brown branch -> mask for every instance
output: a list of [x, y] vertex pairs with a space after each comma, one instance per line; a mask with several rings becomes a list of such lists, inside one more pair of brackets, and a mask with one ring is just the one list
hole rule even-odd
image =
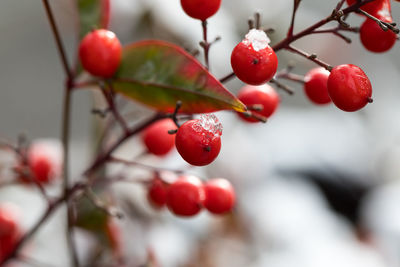
[[287, 35], [289, 37], [293, 36], [294, 27], [296, 12], [297, 14], [297, 10], [300, 4], [301, 0], [293, 0], [293, 10], [290, 24]]
[[71, 199], [75, 194], [77, 192], [82, 189], [86, 188], [86, 184], [78, 183], [67, 191], [64, 195], [60, 197], [49, 205], [46, 210], [40, 218], [32, 228], [22, 236], [15, 246], [13, 251], [0, 261], [0, 265], [4, 264], [13, 258], [17, 256], [18, 251], [22, 248], [25, 243], [30, 240], [41, 227], [54, 212], [60, 207], [62, 203], [67, 201]]
[[274, 78], [269, 81], [269, 82], [274, 84], [280, 89], [281, 89], [290, 95], [293, 95], [294, 93], [294, 92], [291, 88], [284, 84], [283, 84], [275, 79], [276, 78]]
[[326, 63], [316, 57], [318, 56], [314, 54], [309, 54], [306, 52], [292, 46], [287, 46], [285, 49], [289, 51], [297, 54], [302, 56], [306, 58], [323, 67], [329, 71], [331, 71], [333, 67], [327, 63]]
[[[66, 53], [62, 43], [61, 38], [50, 6], [48, 0], [42, 0], [56, 43], [67, 78], [64, 95], [63, 109], [62, 122], [62, 140], [64, 152], [64, 162], [63, 169], [64, 181], [63, 185], [64, 191], [64, 195], [66, 195], [69, 189], [69, 175], [68, 171], [69, 155], [69, 140], [70, 124], [71, 98], [71, 94], [73, 86], [74, 77], [68, 63]], [[72, 237], [73, 227], [71, 223], [72, 219], [72, 215], [67, 201], [67, 233], [66, 233], [68, 244], [69, 251], [72, 258], [73, 266], [79, 266], [79, 264], [75, 245]]]
[[107, 82], [108, 90], [105, 88], [104, 84], [99, 84], [100, 87], [102, 91], [103, 95], [109, 106], [109, 109], [112, 113], [115, 118], [118, 122], [121, 127], [124, 131], [126, 133], [127, 133], [129, 129], [128, 128], [127, 123], [118, 110], [115, 104], [115, 100], [114, 97], [115, 95], [113, 91], [112, 84]]
[[364, 15], [368, 18], [373, 20], [385, 31], [390, 30], [395, 33], [398, 34], [400, 31], [399, 29], [395, 27], [396, 25], [396, 23], [389, 23], [381, 20], [370, 14], [366, 12], [361, 9], [359, 9], [356, 11]]
[[91, 165], [84, 173], [85, 176], [89, 176], [106, 162], [110, 157], [113, 152], [123, 143], [132, 136], [139, 133], [151, 124], [161, 119], [166, 117], [166, 115], [158, 113], [155, 115], [133, 128], [129, 129], [129, 131], [123, 134], [107, 151], [99, 155]]

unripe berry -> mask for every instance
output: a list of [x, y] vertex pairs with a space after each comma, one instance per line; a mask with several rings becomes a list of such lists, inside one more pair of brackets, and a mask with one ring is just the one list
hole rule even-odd
[[176, 136], [175, 142], [177, 150], [184, 160], [193, 165], [198, 166], [202, 166], [212, 163], [218, 155], [220, 151], [221, 145], [222, 126], [219, 122], [215, 115], [209, 114], [207, 115], [203, 115], [198, 119], [187, 121], [178, 129]]
[[121, 58], [122, 50], [120, 42], [114, 33], [110, 31], [103, 29], [98, 29], [100, 30], [95, 30], [87, 34], [82, 40], [79, 47], [79, 56], [84, 69], [88, 71], [90, 74], [104, 78], [108, 78], [112, 77], [117, 70], [120, 64]]
[[272, 48], [268, 45], [270, 41], [264, 31], [253, 29], [252, 28], [246, 36], [244, 40], [237, 45], [232, 52], [231, 57], [231, 65], [234, 72], [239, 79], [245, 83], [253, 85], [259, 85], [267, 82], [273, 78], [277, 70], [278, 64], [278, 60], [276, 55]]
[[203, 185], [200, 179], [196, 177], [192, 176], [181, 176], [173, 183], [170, 186], [167, 193], [167, 205], [170, 211], [177, 215], [182, 216], [192, 216], [196, 214], [201, 210], [204, 199], [204, 192]]
[[212, 213], [217, 214], [222, 214], [231, 211], [234, 205], [235, 201], [235, 193], [234, 189], [229, 181], [225, 179], [219, 178], [217, 179], [213, 179], [207, 182], [204, 186], [205, 198], [204, 205], [206, 209]]
[[[275, 111], [279, 105], [280, 100], [279, 96], [273, 87], [267, 84], [258, 86], [246, 85], [239, 91], [238, 96], [239, 100], [245, 104], [251, 111], [252, 113], [260, 115], [267, 118], [271, 116]], [[241, 113], [237, 114], [244, 120], [248, 122], [260, 122], [256, 119], [248, 116], [246, 116]], [[253, 109], [252, 111], [252, 107], [257, 107], [262, 110]]]
[[372, 91], [372, 87], [370, 82], [368, 78], [361, 68], [357, 66], [350, 64], [343, 64], [345, 65], [340, 65], [333, 68], [330, 75], [328, 79], [328, 91], [329, 95], [333, 102], [338, 108], [348, 112], [356, 111], [364, 107], [367, 103], [371, 101]]
[[193, 18], [198, 19], [203, 21], [214, 15], [218, 10], [219, 9], [221, 4], [221, 0], [181, 0], [181, 5], [183, 9], [187, 15]]
[[175, 124], [172, 120], [167, 118], [156, 122], [147, 127], [144, 131], [142, 135], [142, 139], [149, 152], [155, 155], [162, 156], [167, 154], [174, 147], [175, 141], [175, 135], [167, 133], [170, 130], [174, 130], [177, 128]]
[[[372, 52], [380, 53], [381, 52], [385, 52], [391, 49], [397, 40], [397, 35], [393, 31], [389, 30], [385, 31], [373, 20], [367, 18], [365, 22], [362, 25], [360, 29], [360, 38], [363, 45], [366, 49]], [[392, 23], [391, 17], [377, 17], [385, 22]]]
[[326, 104], [331, 102], [328, 92], [327, 83], [330, 72], [325, 69], [320, 67], [311, 70], [305, 75], [304, 82], [304, 91], [307, 96], [313, 103], [318, 104]]
[[161, 208], [165, 205], [168, 188], [168, 185], [164, 183], [161, 179], [157, 178], [154, 178], [151, 182], [147, 192], [147, 197], [152, 206], [156, 208]]

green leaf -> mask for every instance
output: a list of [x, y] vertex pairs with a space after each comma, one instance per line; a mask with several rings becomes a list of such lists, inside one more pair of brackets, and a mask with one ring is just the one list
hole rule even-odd
[[108, 219], [108, 215], [103, 211], [93, 205], [92, 201], [87, 198], [88, 197], [83, 197], [78, 201], [77, 206], [77, 215], [76, 226], [84, 229], [90, 231], [99, 232], [104, 231]]
[[79, 34], [80, 40], [89, 32], [93, 29], [104, 28], [108, 28], [109, 21], [110, 17], [110, 0], [77, 0], [77, 4], [79, 17], [79, 28], [80, 26]]
[[176, 45], [167, 42], [156, 40], [148, 40], [135, 43], [124, 48], [123, 56], [121, 65], [112, 83], [115, 91], [144, 104], [163, 112], [172, 112], [175, 108], [177, 101], [181, 101], [182, 105], [179, 111], [183, 113], [203, 113], [212, 112], [220, 110], [232, 109], [241, 112], [245, 111], [246, 107], [232, 94], [192, 56]]

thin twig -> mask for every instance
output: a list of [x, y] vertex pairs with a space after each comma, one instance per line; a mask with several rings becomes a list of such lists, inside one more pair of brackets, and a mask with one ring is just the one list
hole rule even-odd
[[308, 53], [297, 48], [293, 46], [287, 46], [285, 49], [289, 51], [293, 52], [306, 58], [310, 60], [323, 67], [329, 71], [331, 71], [333, 67], [327, 63], [326, 63], [316, 57], [318, 56], [314, 54], [308, 54]]
[[364, 15], [368, 18], [373, 20], [385, 31], [390, 30], [395, 33], [398, 34], [400, 31], [399, 29], [395, 27], [396, 25], [396, 23], [390, 23], [383, 21], [368, 13], [361, 9], [359, 9], [356, 11]]
[[123, 164], [129, 166], [135, 166], [146, 169], [154, 171], [168, 171], [180, 174], [184, 172], [181, 170], [176, 169], [162, 168], [154, 166], [149, 165], [135, 161], [131, 161], [119, 158], [114, 157], [110, 157], [108, 161], [108, 162], [113, 163], [118, 163]]
[[284, 84], [283, 84], [275, 79], [276, 78], [272, 78], [269, 82], [274, 84], [280, 89], [281, 89], [290, 95], [293, 95], [294, 93], [294, 92], [291, 88]]
[[115, 118], [118, 122], [121, 127], [124, 131], [126, 133], [127, 133], [129, 129], [128, 128], [127, 123], [123, 117], [122, 117], [115, 104], [113, 88], [111, 83], [107, 83], [108, 89], [108, 91], [103, 84], [99, 84], [105, 99], [107, 102], [109, 106], [109, 109], [112, 113]]
[[297, 10], [300, 4], [301, 0], [293, 0], [293, 10], [292, 14], [291, 21], [288, 31], [287, 36], [289, 37], [293, 36], [294, 27], [296, 12], [297, 14]]
[[99, 155], [91, 165], [84, 173], [85, 176], [89, 176], [96, 170], [104, 164], [110, 157], [113, 152], [123, 143], [132, 136], [139, 133], [151, 124], [161, 119], [167, 117], [165, 116], [167, 115], [158, 113], [141, 123], [135, 127], [130, 129], [129, 130], [128, 132], [123, 134], [108, 150], [103, 153]]
[[[62, 128], [62, 140], [64, 152], [64, 165], [63, 169], [64, 181], [63, 185], [64, 191], [64, 195], [68, 193], [69, 187], [69, 175], [68, 171], [69, 159], [69, 141], [70, 121], [71, 99], [71, 95], [73, 84], [73, 74], [69, 66], [67, 59], [66, 53], [62, 43], [60, 35], [50, 6], [48, 0], [43, 0], [47, 16], [49, 20], [61, 59], [67, 79], [64, 95], [63, 111], [62, 120], [63, 121]], [[79, 264], [76, 249], [72, 235], [73, 235], [73, 227], [71, 223], [72, 219], [71, 220], [72, 216], [68, 201], [67, 199], [67, 238], [69, 251], [72, 258], [73, 266], [77, 267]]]
[[77, 183], [63, 195], [49, 205], [46, 210], [40, 218], [32, 228], [22, 236], [15, 246], [13, 251], [0, 261], [0, 266], [8, 261], [13, 258], [16, 257], [18, 252], [27, 241], [31, 239], [34, 235], [54, 212], [60, 207], [62, 203], [69, 200], [74, 197], [75, 193], [82, 189], [86, 188], [86, 184]]

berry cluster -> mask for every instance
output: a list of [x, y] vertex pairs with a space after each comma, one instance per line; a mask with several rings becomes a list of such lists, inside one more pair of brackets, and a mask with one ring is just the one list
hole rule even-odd
[[[378, 53], [385, 52], [391, 49], [394, 45], [397, 39], [397, 35], [393, 31], [389, 30], [379, 23], [378, 23], [370, 18], [367, 18], [360, 28], [360, 39], [364, 47], [369, 51]], [[393, 21], [391, 13], [391, 5], [390, 0], [375, 0], [363, 6], [361, 9], [366, 12], [373, 16], [382, 22], [391, 24]], [[348, 4], [353, 4], [356, 0], [347, 0]]]
[[18, 224], [19, 218], [19, 211], [17, 207], [9, 203], [2, 203], [0, 206], [0, 262], [5, 258], [11, 253], [12, 253], [21, 235], [21, 230]]
[[308, 98], [313, 102], [317, 104], [327, 104], [332, 101], [339, 109], [349, 112], [356, 111], [364, 107], [368, 103], [372, 101], [372, 87], [368, 78], [361, 68], [357, 66], [349, 64], [345, 64], [334, 67], [329, 74], [329, 72], [322, 68], [317, 68], [313, 69], [306, 74], [304, 81], [304, 91]]
[[215, 115], [211, 114], [203, 115], [198, 119], [189, 120], [179, 127], [174, 137], [175, 123], [170, 119], [165, 119], [154, 123], [145, 129], [142, 136], [142, 139], [149, 152], [155, 155], [161, 156], [167, 154], [175, 146], [177, 150], [184, 160], [193, 165], [198, 166], [208, 165], [215, 160], [219, 153], [221, 148], [221, 144], [222, 126]]
[[148, 193], [147, 195], [150, 202], [155, 208], [161, 208], [166, 205], [171, 212], [179, 216], [193, 216], [199, 213], [203, 207], [213, 214], [222, 214], [232, 211], [235, 201], [235, 192], [230, 182], [223, 178], [212, 179], [203, 184], [201, 180], [194, 176], [180, 176], [176, 181], [171, 184], [167, 184], [159, 178], [154, 178], [148, 188]]

